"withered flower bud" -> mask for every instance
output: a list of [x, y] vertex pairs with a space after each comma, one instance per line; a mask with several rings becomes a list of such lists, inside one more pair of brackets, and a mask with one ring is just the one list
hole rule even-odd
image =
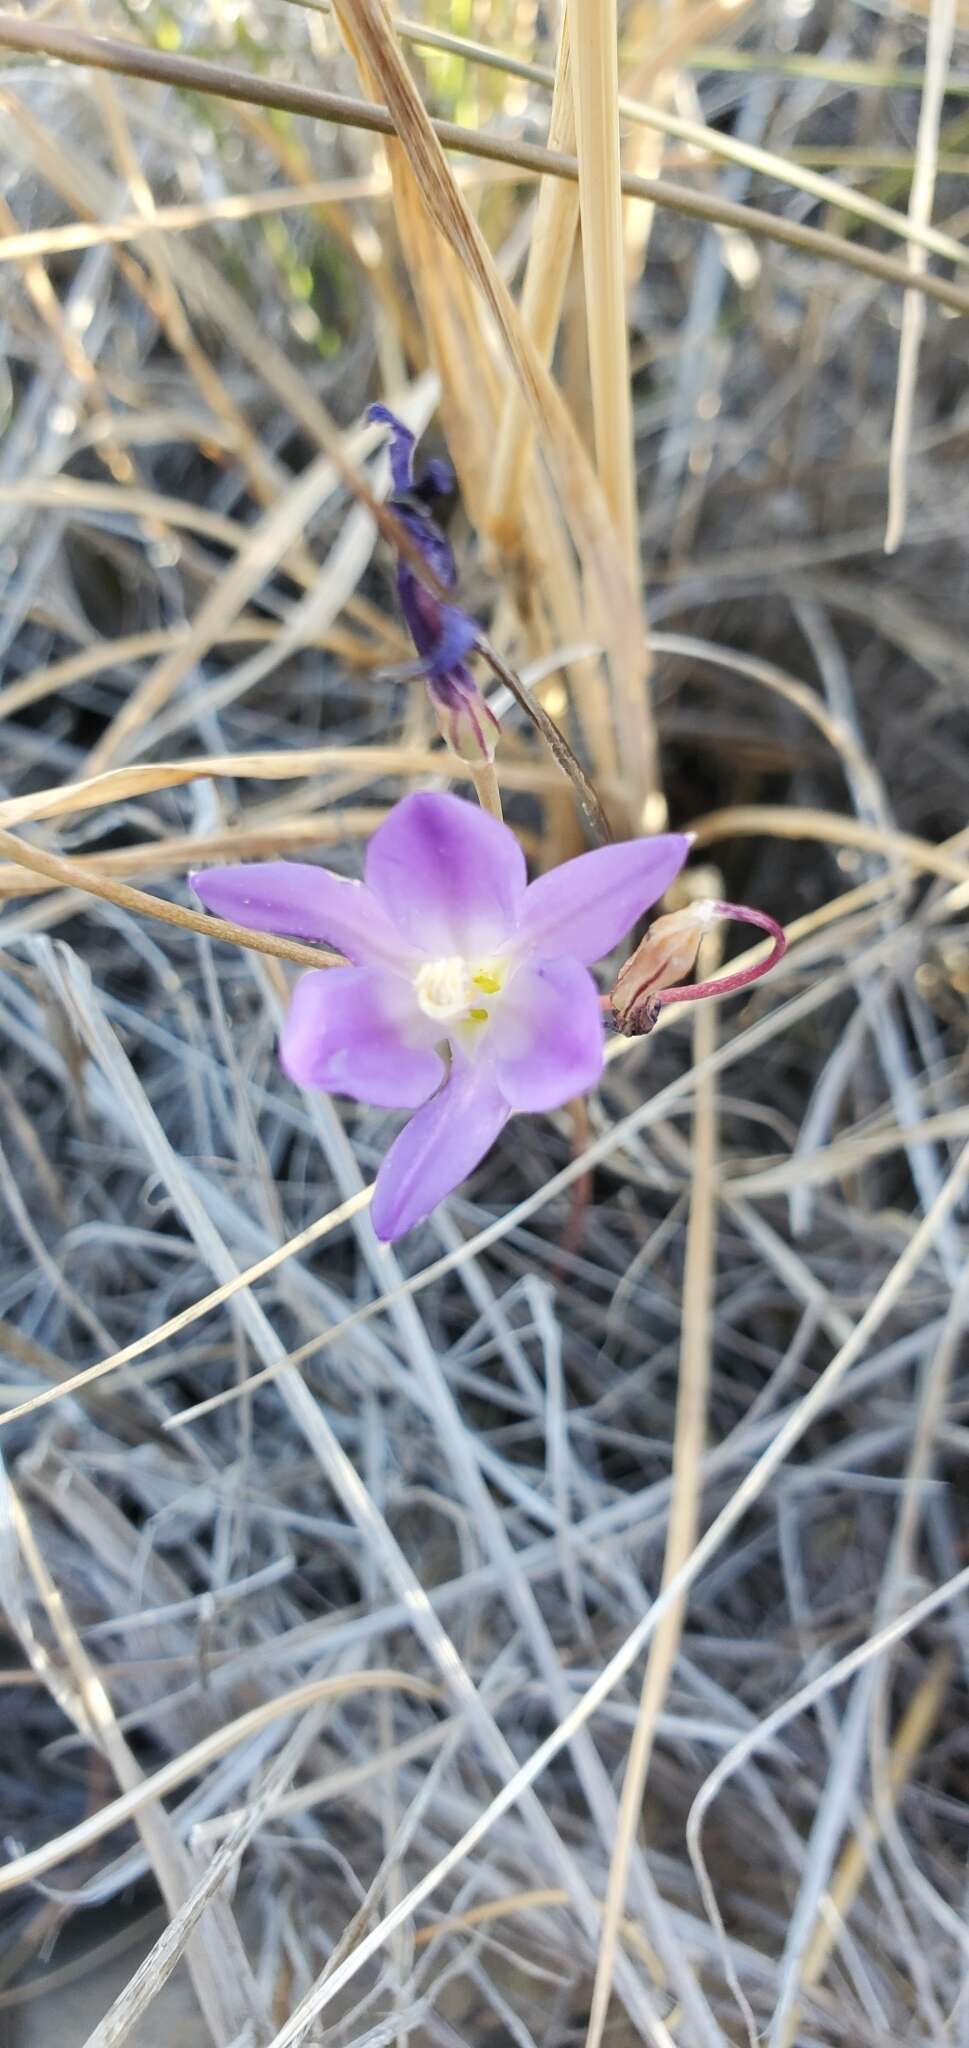
[[[687, 908], [656, 919], [636, 951], [622, 968], [610, 998], [617, 1027], [626, 1036], [646, 1034], [654, 1028], [661, 1008], [669, 1004], [721, 997], [749, 986], [775, 967], [786, 951], [787, 939], [783, 928], [771, 915], [750, 906], [700, 899]], [[681, 981], [693, 968], [704, 933], [716, 922], [733, 920], [752, 925], [770, 937], [770, 948], [764, 956], [699, 984]]]
[[699, 901], [681, 910], [661, 916], [654, 921], [634, 953], [623, 965], [611, 994], [611, 1003], [617, 1028], [626, 1036], [644, 1035], [654, 1028], [661, 1005], [657, 999], [659, 992], [684, 981], [694, 966], [702, 939], [715, 918], [716, 907], [711, 901]]
[[[420, 659], [414, 670], [401, 672], [423, 676], [441, 735], [456, 758], [473, 766], [492, 762], [501, 728], [466, 663], [479, 639], [479, 625], [456, 604], [448, 604], [422, 582], [410, 562], [400, 558], [396, 577], [400, 604]], [[451, 545], [431, 513], [434, 500], [454, 487], [454, 476], [447, 464], [432, 461], [417, 475], [414, 469], [415, 435], [385, 405], [371, 405], [367, 418], [390, 427], [390, 458], [394, 493], [387, 502], [439, 583], [449, 590], [457, 590], [457, 569]]]

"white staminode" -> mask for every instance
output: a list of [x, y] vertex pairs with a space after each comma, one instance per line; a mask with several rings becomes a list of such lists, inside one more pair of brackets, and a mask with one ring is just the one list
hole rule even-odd
[[471, 968], [462, 956], [449, 956], [424, 963], [418, 972], [414, 984], [418, 1002], [425, 1014], [436, 1021], [457, 1017], [467, 1010], [475, 994]]

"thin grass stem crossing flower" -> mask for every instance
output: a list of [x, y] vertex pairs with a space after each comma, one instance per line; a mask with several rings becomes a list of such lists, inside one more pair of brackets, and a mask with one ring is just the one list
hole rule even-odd
[[395, 806], [368, 845], [363, 883], [346, 880], [317, 865], [283, 861], [211, 869], [190, 878], [207, 908], [253, 929], [328, 943], [347, 954], [348, 966], [309, 971], [296, 985], [280, 1039], [280, 1059], [287, 1076], [304, 1088], [337, 1092], [372, 1105], [416, 1111], [395, 1140], [378, 1172], [371, 1214], [378, 1237], [389, 1242], [411, 1229], [474, 1170], [514, 1112], [549, 1112], [596, 1085], [604, 1061], [604, 1026], [598, 990], [588, 967], [611, 951], [676, 877], [689, 851], [689, 836], [672, 834], [603, 846], [567, 862], [528, 884], [523, 853], [512, 831], [478, 807], [451, 794], [416, 793]]

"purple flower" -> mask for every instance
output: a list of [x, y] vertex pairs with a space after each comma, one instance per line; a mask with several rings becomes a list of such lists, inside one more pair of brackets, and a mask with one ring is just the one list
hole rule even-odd
[[345, 880], [318, 866], [284, 861], [213, 869], [191, 877], [205, 906], [250, 928], [330, 943], [347, 954], [350, 966], [310, 971], [297, 983], [281, 1036], [280, 1059], [287, 1076], [305, 1088], [332, 1090], [381, 1107], [416, 1109], [379, 1168], [371, 1213], [379, 1238], [394, 1240], [418, 1223], [475, 1168], [514, 1111], [550, 1111], [595, 1084], [603, 1064], [603, 1024], [599, 995], [587, 965], [608, 953], [669, 886], [687, 856], [689, 839], [675, 834], [610, 845], [579, 856], [527, 885], [524, 856], [512, 832], [481, 809], [450, 794], [418, 793], [398, 803], [369, 843], [363, 883]]
[[[445, 603], [423, 584], [409, 563], [400, 559], [397, 570], [397, 587], [401, 608], [420, 659], [417, 673], [424, 675], [443, 738], [458, 757], [469, 762], [492, 760], [500, 728], [465, 663], [480, 634], [475, 621], [456, 605]], [[367, 419], [386, 424], [391, 429], [390, 458], [394, 494], [388, 504], [443, 587], [457, 590], [457, 573], [453, 550], [430, 510], [431, 502], [454, 488], [453, 473], [445, 462], [429, 462], [416, 478], [414, 472], [415, 436], [384, 404], [371, 405]]]

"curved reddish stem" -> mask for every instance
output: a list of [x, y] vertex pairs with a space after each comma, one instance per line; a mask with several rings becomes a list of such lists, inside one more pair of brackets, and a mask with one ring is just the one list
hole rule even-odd
[[788, 941], [783, 927], [767, 913], [745, 906], [716, 901], [711, 907], [711, 918], [740, 921], [756, 926], [768, 934], [774, 940], [771, 950], [763, 959], [736, 972], [702, 982], [677, 986], [658, 991], [653, 999], [657, 1010], [672, 1003], [725, 995], [755, 982], [776, 966], [786, 951]]
[[[678, 984], [643, 996], [637, 1008], [635, 1025], [620, 1025], [631, 1035], [641, 1035], [654, 1027], [662, 1007], [669, 1004], [723, 996], [754, 983], [776, 966], [786, 951], [788, 942], [783, 927], [769, 914], [747, 906], [717, 901], [702, 904], [703, 921], [708, 927], [718, 919], [739, 921], [755, 926], [769, 935], [773, 942], [770, 951], [762, 960], [716, 978], [688, 984]], [[614, 991], [612, 995], [600, 995], [600, 1005], [605, 1012], [615, 1012]]]

